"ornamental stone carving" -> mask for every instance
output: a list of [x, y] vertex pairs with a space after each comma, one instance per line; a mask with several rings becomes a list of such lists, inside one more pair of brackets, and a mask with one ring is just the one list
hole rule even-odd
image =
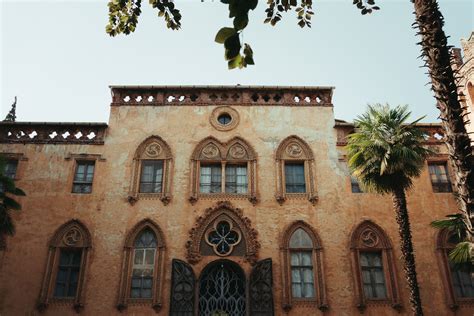
[[[242, 210], [234, 207], [229, 201], [219, 201], [216, 206], [206, 209], [203, 215], [198, 217], [193, 227], [189, 232], [189, 239], [186, 245], [186, 257], [188, 262], [192, 264], [198, 263], [202, 258], [203, 254], [201, 250], [202, 243], [217, 247], [222, 244], [224, 236], [227, 244], [233, 247], [243, 244], [245, 245], [242, 255], [246, 261], [254, 265], [258, 259], [258, 252], [260, 248], [260, 244], [257, 239], [258, 234], [256, 230], [251, 227], [251, 220], [243, 215]], [[221, 234], [212, 235], [219, 227], [222, 222], [233, 223], [225, 228]], [[220, 256], [232, 254], [232, 250], [225, 249], [221, 252], [217, 248], [215, 254]], [[235, 253], [232, 255], [239, 255]]]
[[247, 155], [245, 148], [238, 144], [232, 146], [229, 151], [230, 156], [235, 159], [241, 159], [246, 157]]
[[202, 156], [205, 158], [209, 159], [213, 158], [217, 158], [219, 154], [219, 149], [216, 145], [212, 144], [208, 144], [202, 151]]
[[361, 240], [363, 244], [364, 245], [368, 247], [375, 247], [378, 245], [379, 241], [379, 239], [377, 233], [372, 230], [373, 229], [367, 228], [361, 234]]
[[293, 142], [289, 144], [288, 145], [286, 148], [286, 152], [290, 157], [297, 158], [302, 156], [303, 154], [303, 150], [299, 144], [295, 142]]
[[74, 227], [64, 234], [63, 239], [64, 244], [67, 246], [74, 246], [78, 244], [82, 239], [82, 235], [78, 228]]
[[152, 142], [147, 146], [145, 150], [145, 154], [150, 158], [158, 158], [160, 155], [162, 151], [161, 145], [160, 144], [156, 142]]

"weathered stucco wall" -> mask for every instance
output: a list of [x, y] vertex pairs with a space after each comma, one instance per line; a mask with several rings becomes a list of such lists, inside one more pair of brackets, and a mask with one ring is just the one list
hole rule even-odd
[[[188, 200], [190, 193], [190, 157], [198, 142], [211, 135], [224, 142], [238, 135], [252, 145], [258, 155], [257, 168], [257, 193], [259, 200], [255, 206], [246, 199], [231, 199], [231, 204], [242, 209], [257, 231], [261, 247], [258, 258], [273, 258], [274, 299], [276, 315], [282, 315], [280, 240], [286, 227], [295, 220], [304, 220], [316, 230], [322, 242], [329, 309], [326, 315], [357, 315], [349, 247], [351, 231], [363, 220], [370, 219], [382, 227], [389, 236], [393, 245], [403, 305], [402, 314], [410, 314], [408, 295], [400, 258], [398, 231], [390, 197], [371, 194], [352, 194], [345, 160], [341, 160], [342, 149], [336, 145], [337, 138], [332, 106], [232, 106], [240, 115], [240, 124], [231, 131], [218, 131], [208, 122], [215, 105], [189, 106], [112, 106], [104, 145], [1, 144], [1, 152], [22, 153], [28, 160], [20, 160], [17, 185], [27, 191], [27, 197], [19, 199], [24, 209], [14, 216], [17, 232], [14, 238], [8, 238], [6, 251], [0, 252], [0, 315], [33, 315], [38, 313], [35, 308], [46, 264], [48, 241], [59, 226], [73, 218], [80, 219], [92, 234], [92, 250], [85, 282], [86, 304], [82, 313], [89, 315], [119, 315], [116, 308], [125, 235], [142, 219], [149, 218], [156, 222], [164, 233], [166, 245], [165, 266], [164, 305], [159, 315], [167, 315], [169, 307], [171, 260], [175, 258], [185, 260], [185, 245], [196, 219], [206, 208], [214, 206], [219, 199], [200, 199], [192, 206]], [[450, 193], [433, 193], [428, 172], [426, 167], [408, 195], [408, 204], [411, 220], [422, 299], [427, 315], [455, 315], [447, 306], [436, 256], [435, 237], [436, 231], [428, 226], [431, 221], [444, 216], [457, 208]], [[141, 199], [132, 206], [127, 202], [132, 176], [132, 160], [136, 149], [142, 141], [152, 135], [158, 135], [171, 146], [174, 162], [172, 173], [171, 202], [165, 206], [157, 199]], [[297, 135], [306, 141], [314, 152], [316, 188], [319, 198], [314, 206], [306, 199], [288, 200], [281, 206], [275, 199], [276, 181], [275, 152], [280, 142], [290, 135]], [[71, 194], [74, 160], [64, 159], [70, 154], [100, 154], [105, 160], [96, 162], [92, 195]], [[295, 305], [288, 315], [323, 315], [315, 306]], [[70, 305], [64, 306], [52, 304], [45, 310], [44, 315], [75, 315]], [[399, 314], [389, 306], [368, 306], [365, 315], [394, 315]], [[129, 315], [152, 315], [156, 313], [148, 306], [130, 306], [122, 313]], [[205, 265], [218, 257], [206, 257], [193, 267], [197, 277]], [[248, 274], [251, 268], [242, 258], [232, 257]], [[456, 315], [472, 315], [472, 309], [461, 306]]]

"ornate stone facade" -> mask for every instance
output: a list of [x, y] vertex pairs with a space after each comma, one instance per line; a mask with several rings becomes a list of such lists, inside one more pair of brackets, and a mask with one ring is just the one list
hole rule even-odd
[[[233, 280], [236, 291], [226, 295], [234, 305], [222, 305], [221, 309], [238, 309], [238, 315], [410, 315], [408, 295], [400, 256], [398, 230], [390, 197], [366, 193], [352, 193], [344, 149], [347, 135], [353, 131], [353, 125], [333, 118], [332, 87], [294, 87], [200, 86], [114, 87], [109, 124], [63, 123], [0, 123], [0, 152], [16, 163], [15, 181], [28, 195], [19, 199], [24, 209], [13, 217], [17, 228], [15, 237], [6, 239], [0, 251], [0, 315], [74, 315], [79, 312], [85, 315], [197, 315], [197, 311], [208, 311], [217, 294], [208, 290], [220, 281]], [[440, 218], [457, 208], [452, 193], [434, 193], [426, 167], [407, 196], [422, 299], [426, 315], [471, 315], [473, 299], [456, 298], [446, 261], [446, 239], [429, 226], [430, 221]], [[373, 254], [382, 261], [385, 296], [377, 301], [364, 292], [361, 258]], [[426, 144], [437, 152], [430, 160], [440, 162], [447, 159], [440, 124], [420, 124], [427, 132]], [[85, 160], [94, 166], [93, 177], [83, 179], [93, 188], [90, 194], [71, 193], [78, 162]], [[298, 167], [302, 191], [289, 191], [287, 184], [296, 178], [285, 169], [287, 165]], [[79, 277], [66, 280], [59, 274], [60, 270]], [[65, 295], [59, 290], [65, 284], [74, 289]], [[307, 283], [298, 283], [297, 275], [305, 276]], [[71, 257], [72, 263], [62, 262]]]

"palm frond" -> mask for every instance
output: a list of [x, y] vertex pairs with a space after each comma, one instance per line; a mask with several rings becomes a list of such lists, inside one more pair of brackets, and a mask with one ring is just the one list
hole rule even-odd
[[464, 242], [459, 242], [456, 246], [449, 254], [449, 258], [453, 263], [458, 264], [468, 264], [472, 262], [474, 254], [474, 243], [467, 241], [462, 241]]

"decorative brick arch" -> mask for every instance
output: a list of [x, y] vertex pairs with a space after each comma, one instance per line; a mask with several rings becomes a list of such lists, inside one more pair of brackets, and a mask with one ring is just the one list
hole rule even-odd
[[[160, 199], [165, 206], [171, 201], [171, 176], [173, 159], [171, 150], [168, 144], [159, 136], [153, 135], [144, 140], [137, 148], [134, 155], [132, 166], [132, 173], [130, 189], [128, 199], [129, 203], [133, 205], [139, 198], [152, 199]], [[143, 193], [139, 192], [142, 161], [145, 160], [163, 160], [163, 166], [162, 191], [158, 193]]]
[[[398, 284], [394, 259], [392, 245], [387, 235], [380, 226], [369, 220], [365, 220], [358, 225], [353, 231], [351, 236], [350, 243], [352, 265], [356, 299], [356, 306], [362, 313], [369, 305], [386, 304], [391, 306], [398, 311], [402, 308], [400, 297], [399, 285]], [[386, 299], [380, 299], [374, 300], [365, 297], [362, 282], [362, 273], [360, 263], [360, 252], [380, 252], [382, 258], [386, 289], [387, 295]]]
[[[316, 231], [308, 224], [302, 220], [298, 220], [289, 225], [285, 230], [280, 242], [280, 251], [282, 263], [281, 265], [282, 273], [282, 293], [283, 297], [282, 301], [283, 309], [288, 312], [295, 305], [303, 304], [312, 305], [318, 308], [322, 311], [326, 311], [329, 307], [327, 300], [323, 259], [323, 250], [321, 241]], [[298, 229], [301, 229], [308, 234], [312, 242], [312, 248], [310, 249], [312, 253], [312, 263], [313, 267], [315, 292], [316, 294], [314, 298], [310, 299], [293, 298], [291, 286], [292, 286], [291, 273], [291, 255], [290, 240], [293, 235]]]
[[440, 267], [441, 277], [443, 284], [445, 292], [445, 298], [447, 304], [451, 310], [456, 311], [461, 306], [465, 305], [470, 306], [474, 306], [474, 298], [469, 298], [457, 297], [454, 293], [452, 272], [449, 263], [449, 252], [455, 248], [456, 244], [455, 242], [449, 241], [453, 233], [447, 229], [442, 229], [437, 233], [436, 240], [436, 248], [438, 263]]
[[[258, 252], [260, 248], [260, 244], [257, 238], [259, 233], [251, 226], [251, 220], [243, 215], [241, 208], [235, 208], [229, 201], [220, 201], [215, 205], [217, 206], [206, 209], [203, 216], [198, 217], [193, 227], [189, 232], [189, 239], [186, 244], [186, 257], [188, 262], [192, 264], [198, 263], [203, 257], [201, 245], [206, 243], [205, 238], [206, 233], [216, 221], [223, 220], [227, 220], [233, 223], [235, 229], [239, 231], [242, 239], [242, 245], [245, 245], [242, 254], [237, 254], [238, 256], [242, 256], [246, 261], [253, 265], [258, 261]], [[234, 252], [228, 255], [236, 255]]]
[[[75, 310], [79, 312], [84, 308], [85, 302], [85, 283], [87, 271], [89, 263], [89, 255], [92, 244], [91, 236], [85, 225], [77, 219], [73, 219], [58, 228], [48, 243], [49, 249], [47, 258], [47, 262], [39, 297], [37, 304], [37, 309], [41, 311], [45, 310], [51, 303], [70, 303]], [[80, 270], [77, 283], [76, 295], [72, 298], [57, 298], [53, 297], [59, 260], [61, 249], [75, 249], [81, 252]]]
[[[191, 194], [189, 201], [193, 204], [197, 202], [200, 197], [225, 199], [238, 198], [247, 198], [253, 204], [257, 204], [257, 194], [256, 190], [257, 182], [256, 172], [257, 160], [257, 154], [251, 145], [241, 137], [235, 137], [226, 142], [222, 142], [214, 137], [209, 136], [198, 143], [191, 156], [191, 176], [190, 180]], [[218, 193], [206, 194], [200, 193], [199, 183], [201, 163], [222, 163], [223, 176], [226, 176], [224, 171], [226, 163], [233, 163], [246, 164], [247, 168], [248, 190], [247, 194], [234, 194], [222, 192]]]
[[[125, 239], [123, 251], [123, 258], [117, 307], [118, 311], [123, 311], [130, 305], [147, 305], [152, 307], [157, 313], [161, 310], [163, 302], [162, 296], [165, 271], [164, 259], [165, 251], [165, 240], [161, 229], [155, 222], [150, 219], [144, 219], [134, 226], [127, 235]], [[139, 234], [147, 229], [151, 230], [155, 235], [157, 243], [155, 258], [155, 263], [153, 279], [154, 281], [152, 295], [151, 299], [134, 299], [130, 298], [130, 290], [134, 243]]]
[[[278, 147], [275, 156], [276, 168], [277, 172], [276, 174], [277, 188], [276, 199], [281, 205], [289, 198], [307, 198], [313, 205], [317, 202], [318, 198], [315, 186], [314, 163], [314, 155], [308, 144], [301, 138], [295, 135], [291, 135], [283, 140]], [[304, 162], [306, 190], [306, 193], [287, 193], [285, 187], [285, 162]]]

